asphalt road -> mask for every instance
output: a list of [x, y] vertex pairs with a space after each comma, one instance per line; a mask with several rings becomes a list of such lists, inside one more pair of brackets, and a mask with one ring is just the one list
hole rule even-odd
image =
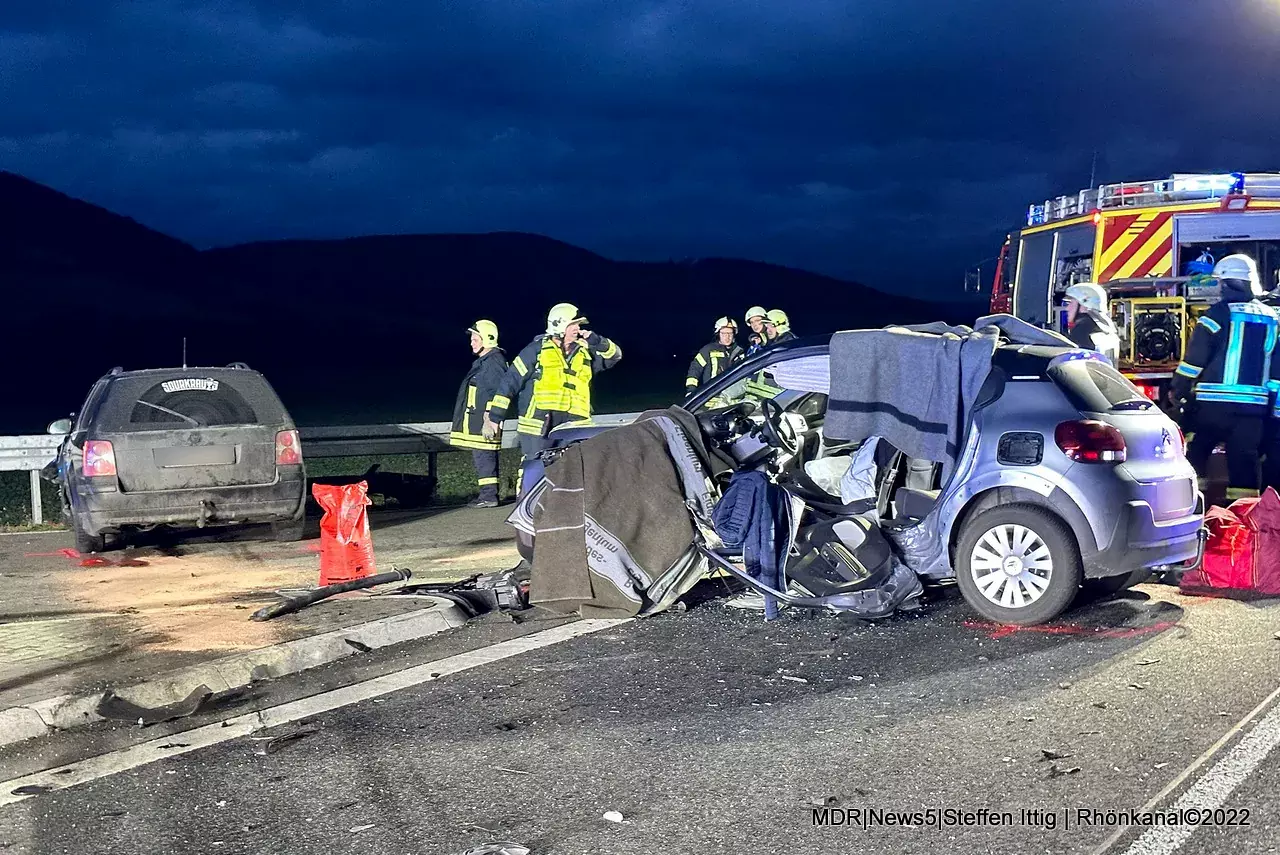
[[[536, 853], [902, 852], [1091, 853], [1115, 828], [1063, 826], [1063, 809], [1132, 809], [1145, 805], [1280, 685], [1280, 603], [1183, 598], [1166, 588], [1145, 586], [1119, 600], [1081, 605], [1052, 627], [1012, 632], [978, 622], [953, 593], [936, 590], [922, 615], [867, 625], [831, 616], [790, 617], [772, 624], [709, 599], [682, 613], [633, 622], [318, 715], [304, 723], [318, 730], [267, 756], [256, 753], [253, 739], [240, 738], [0, 808], [0, 849], [15, 852], [352, 852], [455, 853], [499, 839], [522, 843]], [[544, 628], [492, 616], [453, 633], [274, 684], [249, 704], [267, 706]], [[1271, 756], [1228, 798], [1227, 807], [1250, 809], [1249, 828], [1198, 829], [1177, 852], [1280, 852], [1280, 756]], [[207, 717], [156, 730], [105, 726], [42, 741], [0, 757], [4, 778], [95, 754], [212, 721]], [[930, 808], [1013, 813], [1011, 827], [815, 827], [813, 805], [907, 812]], [[1023, 820], [1023, 809], [1056, 812], [1055, 828]], [[623, 814], [622, 824], [601, 819], [606, 810]], [[1137, 836], [1131, 833], [1115, 844], [1119, 853]]]

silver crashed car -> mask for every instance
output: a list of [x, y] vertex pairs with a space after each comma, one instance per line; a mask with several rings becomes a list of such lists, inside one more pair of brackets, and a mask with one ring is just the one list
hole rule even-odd
[[[890, 446], [875, 474], [874, 503], [879, 523], [911, 569], [924, 580], [957, 582], [968, 604], [985, 617], [1002, 623], [1030, 625], [1052, 620], [1069, 606], [1083, 584], [1111, 593], [1145, 577], [1152, 570], [1194, 566], [1203, 558], [1203, 501], [1177, 425], [1099, 355], [1066, 347], [1003, 344], [997, 347], [947, 478], [938, 462], [912, 459]], [[842, 505], [837, 488], [810, 475], [857, 452], [859, 444], [832, 440], [823, 430], [830, 393], [830, 337], [780, 344], [716, 379], [680, 405], [694, 414], [708, 441], [730, 456], [740, 469], [758, 468], [816, 511]], [[532, 555], [535, 489], [519, 503], [508, 521], [519, 530], [523, 553]], [[564, 425], [553, 432], [560, 446], [585, 439], [609, 427], [588, 421]], [[822, 607], [823, 599], [770, 590], [782, 602]]]

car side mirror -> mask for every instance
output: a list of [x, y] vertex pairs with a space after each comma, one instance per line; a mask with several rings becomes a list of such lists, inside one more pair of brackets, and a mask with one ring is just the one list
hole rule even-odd
[[68, 418], [63, 418], [50, 423], [47, 429], [47, 434], [55, 436], [64, 436], [69, 434], [72, 429], [72, 421]]

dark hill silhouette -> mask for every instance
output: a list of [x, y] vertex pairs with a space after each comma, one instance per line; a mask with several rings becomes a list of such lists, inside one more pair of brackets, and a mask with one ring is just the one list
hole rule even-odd
[[785, 308], [799, 334], [937, 319], [969, 321], [980, 307], [943, 306], [884, 294], [855, 283], [779, 266], [735, 259], [623, 263], [547, 237], [520, 233], [410, 235], [259, 242], [203, 251], [145, 226], [10, 173], [0, 173], [0, 215], [16, 227], [0, 236], [0, 269], [20, 334], [5, 339], [9, 364], [34, 366], [7, 381], [0, 433], [40, 431], [46, 421], [77, 407], [92, 381], [115, 364], [130, 368], [179, 364], [183, 336], [189, 340], [189, 363], [209, 365], [242, 360], [265, 372], [303, 424], [438, 419], [448, 414], [459, 378], [470, 360], [465, 329], [482, 316], [499, 323], [504, 348], [513, 355], [541, 330], [546, 311], [554, 302], [573, 301], [590, 317], [593, 326], [621, 343], [626, 358], [598, 387], [600, 409], [635, 406], [678, 398], [688, 358], [711, 337], [715, 318], [728, 314], [739, 320], [751, 304]]

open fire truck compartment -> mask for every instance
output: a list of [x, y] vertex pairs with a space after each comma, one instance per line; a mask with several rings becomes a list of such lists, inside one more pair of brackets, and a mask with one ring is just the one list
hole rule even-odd
[[1042, 327], [1065, 331], [1064, 291], [1071, 285], [1092, 280], [1107, 288], [1122, 347], [1119, 368], [1155, 396], [1180, 362], [1196, 318], [1219, 298], [1217, 283], [1207, 276], [1214, 261], [1238, 251], [1256, 260], [1265, 290], [1280, 286], [1280, 173], [1231, 173], [1223, 174], [1176, 174], [1167, 179], [1110, 184], [1030, 205], [1023, 226], [1009, 235], [999, 258], [991, 298], [992, 312], [1007, 312]]

